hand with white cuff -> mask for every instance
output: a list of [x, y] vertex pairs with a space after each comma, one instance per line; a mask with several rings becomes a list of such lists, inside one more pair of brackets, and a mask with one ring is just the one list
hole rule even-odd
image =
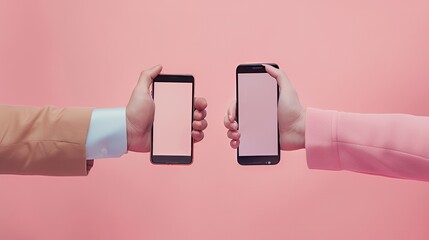
[[[160, 74], [163, 66], [159, 65], [142, 72], [136, 87], [134, 89], [126, 109], [127, 146], [129, 151], [142, 152], [149, 152], [151, 144], [151, 129], [154, 118], [155, 106], [149, 89], [155, 77]], [[207, 104], [206, 99], [197, 97], [194, 100], [195, 111], [194, 109], [193, 129], [192, 136], [195, 142], [201, 141], [204, 137], [203, 129], [204, 131], [208, 124], [205, 118], [207, 114], [206, 110]]]

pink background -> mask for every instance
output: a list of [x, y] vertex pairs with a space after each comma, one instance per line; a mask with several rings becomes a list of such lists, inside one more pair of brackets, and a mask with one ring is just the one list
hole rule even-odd
[[242, 73], [238, 75], [238, 118], [240, 134], [240, 146], [238, 150], [240, 156], [270, 155], [278, 156], [278, 150], [279, 141], [278, 137], [277, 102], [277, 81], [267, 73]]
[[71, 177], [67, 178], [20, 176], [0, 176], [0, 239], [429, 239], [429, 183], [392, 179], [347, 172], [307, 170], [304, 151], [283, 152], [281, 162], [277, 166], [244, 167], [235, 163], [235, 151], [230, 149], [222, 121], [227, 107], [235, 94], [235, 66], [244, 62], [276, 62], [287, 72], [306, 106], [357, 112], [383, 113], [394, 112], [429, 115], [428, 99], [429, 91], [429, 2], [425, 0], [382, 0], [336, 1], [332, 0], [226, 1], [199, 1], [79, 0], [69, 1], [47, 0], [0, 0], [0, 103], [7, 104], [113, 107], [125, 106], [141, 70], [159, 63], [164, 65], [164, 73], [192, 73], [196, 79], [196, 96], [206, 96], [209, 103], [209, 127], [204, 142], [195, 145], [195, 162], [190, 166], [155, 166], [150, 163], [148, 154], [130, 153], [119, 159], [98, 160], [89, 177]]
[[192, 103], [193, 99], [192, 94], [192, 83], [183, 83], [157, 82], [156, 81], [154, 91], [155, 112], [153, 130], [153, 155], [172, 155], [191, 156], [191, 147], [192, 139], [191, 135], [192, 129], [192, 118], [193, 114]]

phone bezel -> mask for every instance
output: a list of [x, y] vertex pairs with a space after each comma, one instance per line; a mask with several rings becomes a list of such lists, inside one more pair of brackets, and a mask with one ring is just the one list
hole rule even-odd
[[[153, 155], [153, 135], [154, 133], [152, 124], [151, 137], [151, 146], [150, 159], [153, 164], [192, 164], [193, 160], [193, 144], [194, 142], [191, 134], [191, 142], [191, 156], [161, 155]], [[192, 94], [191, 99], [192, 103], [191, 116], [192, 121], [191, 122], [191, 133], [193, 129], [193, 123], [192, 125], [193, 120], [194, 104], [194, 77], [191, 75], [179, 75], [161, 74], [154, 78], [152, 86], [152, 98], [155, 99], [155, 82], [186, 83], [192, 83]]]
[[[239, 148], [237, 148], [237, 160], [240, 165], [274, 165], [279, 163], [280, 159], [280, 140], [279, 125], [278, 128], [278, 155], [269, 155], [247, 156], [239, 156]], [[238, 74], [243, 73], [266, 73], [265, 67], [261, 64], [240, 64], [236, 69], [236, 120], [239, 124], [239, 97]], [[270, 65], [276, 68], [280, 68], [277, 64], [271, 63], [267, 63], [265, 64]], [[277, 103], [278, 105], [279, 93], [279, 87], [277, 84]]]

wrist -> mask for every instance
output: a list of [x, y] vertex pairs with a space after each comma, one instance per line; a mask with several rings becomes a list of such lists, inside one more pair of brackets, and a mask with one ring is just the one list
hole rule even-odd
[[135, 131], [133, 126], [131, 122], [127, 119], [126, 121], [126, 125], [127, 141], [127, 150], [129, 151], [133, 148], [132, 145], [132, 143], [135, 141], [132, 139], [135, 139]]
[[280, 132], [280, 141], [281, 149], [288, 151], [297, 150], [305, 148], [305, 139], [306, 117], [307, 114], [305, 109], [300, 106], [299, 105], [299, 109], [295, 109], [293, 112], [285, 113], [290, 115], [289, 116], [293, 114], [295, 118], [288, 125], [284, 122], [279, 122]]
[[126, 123], [126, 127], [127, 141], [127, 149], [129, 152], [130, 148], [130, 143], [132, 142], [131, 137], [131, 131], [129, 129], [129, 123], [127, 119]]
[[149, 152], [150, 150], [150, 145], [151, 131], [150, 129], [142, 131], [137, 129], [133, 123], [127, 119], [126, 123], [127, 141], [127, 149], [128, 151], [139, 152]]
[[301, 112], [299, 120], [297, 125], [297, 131], [299, 142], [299, 148], [301, 149], [305, 148], [305, 133], [306, 119], [306, 115], [307, 113], [305, 108], [303, 108], [302, 112]]

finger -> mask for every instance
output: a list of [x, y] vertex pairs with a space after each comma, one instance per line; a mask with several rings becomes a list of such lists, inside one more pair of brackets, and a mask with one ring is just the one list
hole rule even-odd
[[228, 119], [230, 122], [234, 122], [236, 118], [236, 100], [234, 100], [230, 105], [227, 112], [228, 116]]
[[229, 118], [227, 117], [229, 116], [225, 116], [224, 119], [224, 125], [227, 129], [232, 130], [238, 130], [238, 123], [234, 121], [235, 122], [230, 122]]
[[161, 65], [157, 65], [149, 69], [143, 71], [140, 75], [139, 81], [139, 85], [143, 88], [147, 89], [148, 90], [154, 78], [159, 75], [162, 70], [162, 66]]
[[239, 132], [238, 131], [234, 131], [228, 130], [227, 135], [227, 137], [233, 140], [239, 140], [240, 136], [241, 136]]
[[268, 74], [277, 80], [278, 86], [279, 84], [280, 89], [286, 89], [284, 90], [291, 89], [292, 89], [292, 86], [286, 74], [280, 69], [279, 69], [267, 64], [263, 64], [264, 67], [265, 65], [265, 68]]
[[199, 110], [200, 111], [204, 111], [207, 106], [207, 100], [205, 98], [197, 97], [195, 98], [194, 99], [195, 109]]
[[232, 140], [230, 141], [230, 145], [233, 149], [237, 149], [239, 147], [240, 141], [241, 140]]
[[205, 110], [202, 111], [196, 110], [194, 112], [194, 121], [197, 120], [197, 121], [204, 120], [207, 115], [207, 111]]
[[202, 131], [206, 129], [208, 125], [207, 121], [205, 120], [201, 120], [203, 121], [193, 121], [193, 129], [195, 130]]
[[203, 140], [204, 136], [204, 133], [201, 131], [194, 131], [196, 130], [192, 131], [192, 136], [194, 140], [194, 142], [198, 142], [202, 140]]

